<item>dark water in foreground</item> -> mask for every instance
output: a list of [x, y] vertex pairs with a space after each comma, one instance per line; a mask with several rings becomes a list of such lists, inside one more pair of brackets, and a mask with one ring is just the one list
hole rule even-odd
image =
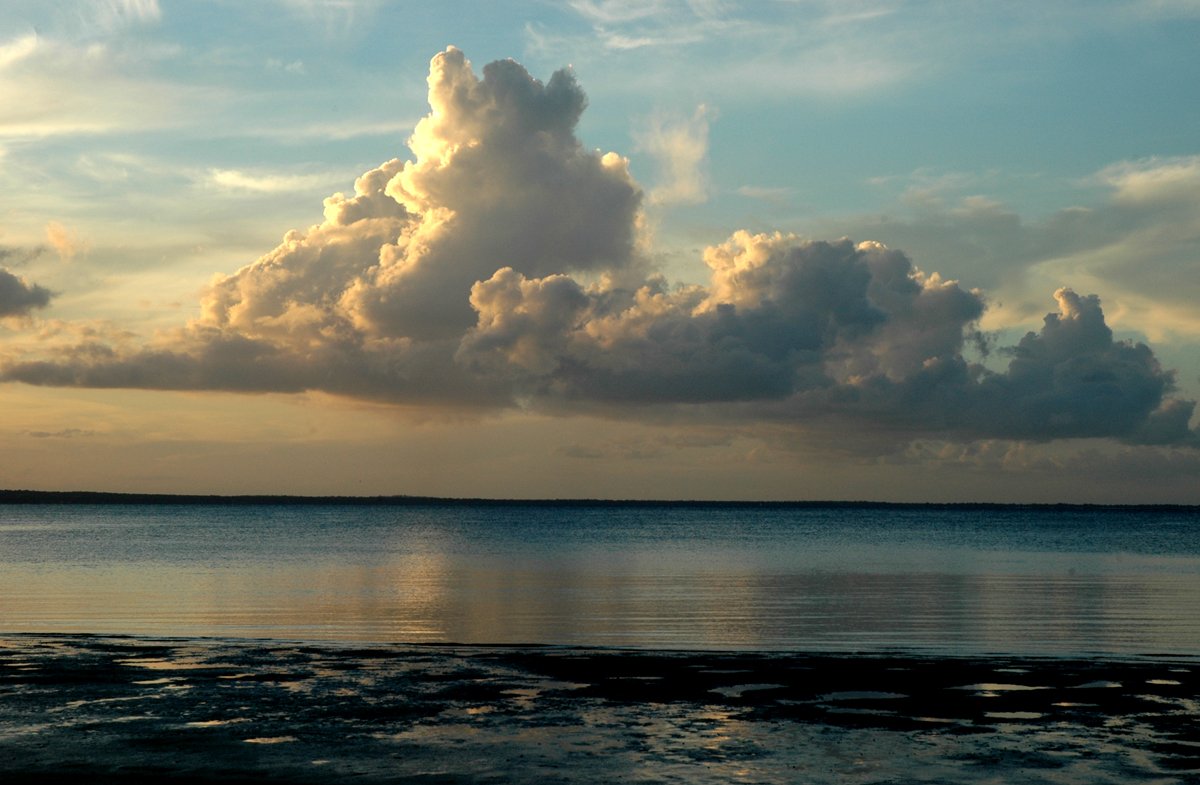
[[170, 782], [204, 785], [356, 783], [360, 785], [444, 785], [480, 783], [691, 785], [915, 785], [1131, 785], [1187, 785], [1200, 779], [1200, 662], [1086, 659], [716, 652], [655, 652], [603, 649], [386, 645], [20, 635], [0, 638], [0, 782], [11, 785], [77, 782], [99, 785]]
[[894, 649], [954, 653], [1066, 654], [1200, 654], [1200, 511], [1025, 508], [653, 506], [332, 506], [78, 505], [0, 506], [0, 633], [71, 632], [391, 642], [545, 643], [649, 648], [878, 651]]

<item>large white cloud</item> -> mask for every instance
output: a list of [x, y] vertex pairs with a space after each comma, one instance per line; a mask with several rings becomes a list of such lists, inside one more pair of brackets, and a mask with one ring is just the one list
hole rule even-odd
[[612, 270], [629, 265], [640, 194], [619, 155], [602, 156], [583, 147], [573, 133], [586, 101], [570, 72], [560, 70], [544, 86], [513, 61], [492, 62], [479, 80], [461, 52], [453, 48], [434, 57], [428, 81], [431, 113], [418, 124], [409, 142], [416, 160], [390, 162], [360, 178], [353, 198], [336, 195], [326, 202], [326, 222], [303, 233], [291, 233], [273, 253], [217, 284], [205, 304], [208, 323], [278, 333], [281, 321], [314, 320], [351, 329], [366, 339], [430, 339], [456, 336], [476, 321], [466, 296], [472, 284], [506, 265], [536, 276], [557, 272]]
[[249, 266], [212, 282], [195, 322], [132, 350], [100, 339], [10, 354], [2, 378], [36, 384], [246, 391], [318, 391], [399, 403], [484, 408], [522, 407], [623, 417], [674, 417], [696, 422], [804, 427], [820, 422], [871, 433], [956, 439], [1113, 437], [1132, 443], [1195, 444], [1191, 402], [1172, 399], [1173, 377], [1144, 345], [1114, 340], [1096, 297], [1057, 291], [1058, 311], [1013, 347], [999, 350], [1009, 364], [999, 371], [969, 359], [981, 342], [977, 326], [987, 304], [982, 293], [917, 269], [905, 254], [874, 242], [810, 241], [791, 235], [738, 233], [703, 254], [712, 276], [707, 286], [674, 287], [652, 273], [638, 251], [642, 193], [620, 155], [589, 150], [574, 135], [586, 98], [568, 70], [541, 84], [513, 60], [490, 63], [478, 78], [461, 52], [452, 48], [433, 58], [428, 82], [431, 113], [418, 124], [409, 142], [413, 159], [388, 161], [358, 178], [353, 194], [327, 198], [321, 224], [287, 234], [280, 245]]

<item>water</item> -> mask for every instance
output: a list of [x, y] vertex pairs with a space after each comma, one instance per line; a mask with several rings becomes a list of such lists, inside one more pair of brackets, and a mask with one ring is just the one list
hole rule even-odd
[[385, 642], [543, 643], [660, 648], [1043, 654], [1195, 654], [1200, 652], [1200, 511], [1019, 508], [491, 505], [357, 506], [333, 505], [61, 505], [0, 507], [0, 632], [67, 632]]

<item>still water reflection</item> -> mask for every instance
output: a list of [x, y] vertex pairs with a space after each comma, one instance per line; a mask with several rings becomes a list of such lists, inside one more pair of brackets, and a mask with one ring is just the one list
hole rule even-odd
[[425, 642], [549, 643], [655, 647], [826, 650], [932, 649], [961, 652], [1074, 653], [1194, 653], [1200, 650], [1200, 521], [1194, 511], [951, 510], [926, 508], [576, 507], [117, 506], [0, 507], [0, 632], [89, 632]]

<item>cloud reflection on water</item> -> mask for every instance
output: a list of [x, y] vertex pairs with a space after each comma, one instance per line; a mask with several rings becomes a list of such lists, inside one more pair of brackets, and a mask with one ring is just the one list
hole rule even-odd
[[317, 639], [579, 644], [671, 648], [750, 648], [803, 650], [917, 648], [986, 652], [1194, 652], [1200, 633], [1193, 609], [1200, 606], [1200, 585], [1170, 575], [1096, 576], [817, 573], [785, 575], [612, 573], [582, 569], [472, 567], [451, 557], [420, 554], [373, 566], [303, 565], [196, 570], [145, 567], [99, 570], [70, 566], [0, 577], [6, 627], [11, 631], [92, 631]]

